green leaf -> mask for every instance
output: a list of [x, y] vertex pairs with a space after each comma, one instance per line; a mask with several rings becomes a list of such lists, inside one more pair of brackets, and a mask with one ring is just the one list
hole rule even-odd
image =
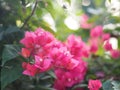
[[111, 0], [108, 1], [111, 2]]
[[114, 90], [112, 84], [111, 85], [112, 80], [107, 80], [107, 81], [103, 83], [103, 90]]
[[71, 4], [71, 0], [64, 0], [66, 1], [70, 4]]
[[97, 50], [96, 55], [103, 56], [104, 54], [104, 50], [102, 45], [99, 45], [98, 52]]
[[5, 47], [2, 54], [2, 65], [3, 65], [8, 61], [15, 58], [15, 57], [19, 56], [20, 48], [20, 46], [16, 45], [5, 45]]
[[73, 87], [71, 90], [77, 90], [75, 89], [79, 88], [87, 87], [87, 84], [78, 84], [74, 86]]
[[52, 70], [48, 71], [47, 74], [48, 74], [52, 77], [56, 79], [57, 78]]
[[118, 39], [118, 47], [120, 50], [120, 36]]
[[19, 78], [22, 74], [22, 70], [20, 61], [16, 60], [12, 60], [14, 61], [11, 61], [5, 64], [6, 65], [2, 68], [1, 73], [1, 89], [5, 88], [7, 85]]
[[120, 80], [119, 82], [117, 81], [112, 81], [112, 83], [114, 90], [120, 90]]
[[10, 44], [15, 42], [19, 42], [20, 39], [23, 38], [24, 34], [24, 32], [17, 27], [15, 26], [10, 26], [5, 30], [4, 31], [2, 37], [2, 41], [4, 41], [4, 43], [9, 43]]
[[37, 88], [40, 88], [42, 90], [55, 90], [53, 88], [41, 86], [42, 85], [38, 85]]

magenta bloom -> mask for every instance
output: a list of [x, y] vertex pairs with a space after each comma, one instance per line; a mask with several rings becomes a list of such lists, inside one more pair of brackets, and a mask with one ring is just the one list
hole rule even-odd
[[89, 90], [99, 90], [102, 86], [102, 84], [100, 80], [89, 80], [88, 86]]
[[25, 37], [19, 42], [21, 43], [27, 48], [34, 48], [35, 40], [36, 35], [32, 32], [27, 32], [29, 31], [25, 32]]
[[21, 55], [26, 58], [30, 57], [31, 51], [25, 48], [22, 48]]
[[112, 58], [116, 59], [119, 58], [120, 58], [120, 50], [112, 50], [110, 51]]
[[110, 34], [108, 33], [103, 33], [102, 36], [102, 40], [104, 41], [109, 39], [110, 38]]
[[46, 54], [45, 47], [45, 46], [55, 40], [54, 36], [50, 33], [46, 31], [42, 30], [44, 29], [39, 28], [34, 32], [28, 32], [28, 30], [25, 34], [25, 37], [19, 42], [22, 43], [25, 47], [25, 48], [29, 49], [31, 51], [31, 55], [34, 56], [36, 54], [38, 54], [42, 56], [45, 54]]
[[85, 14], [84, 13], [81, 17], [80, 23], [80, 27], [81, 27], [85, 29], [89, 29], [93, 26], [91, 25], [93, 24], [89, 23], [88, 22], [89, 17]]
[[57, 77], [54, 84], [54, 88], [57, 90], [61, 90], [60, 87], [61, 86], [63, 87], [61, 88], [71, 87], [75, 84], [79, 83], [83, 80], [87, 70], [87, 66], [85, 62], [81, 60], [79, 60], [80, 63], [74, 68], [70, 70], [62, 69], [56, 69], [55, 72], [56, 77]]
[[26, 75], [31, 76], [35, 76], [38, 72], [39, 74], [39, 69], [36, 67], [34, 67], [36, 66], [29, 63], [24, 62], [23, 61], [22, 66], [24, 69], [23, 74]]
[[106, 41], [105, 45], [104, 46], [105, 50], [108, 51], [112, 50], [112, 45], [108, 42], [110, 41]]
[[50, 69], [52, 65], [52, 59], [51, 58], [47, 58], [46, 56], [46, 58], [42, 58], [39, 56], [35, 56], [35, 65], [34, 63], [35, 67], [39, 68], [39, 71], [42, 72], [46, 71]]
[[73, 56], [74, 58], [78, 58], [87, 57], [89, 56], [89, 47], [82, 41], [81, 37], [76, 36], [74, 35], [70, 35], [67, 39], [66, 45], [68, 49]]
[[100, 26], [97, 26], [92, 29], [91, 28], [90, 35], [92, 38], [97, 38], [101, 36], [102, 36], [103, 32], [103, 30], [102, 26], [98, 25]]
[[38, 28], [35, 32], [35, 33], [37, 37], [35, 39], [35, 44], [37, 45], [44, 46], [49, 43], [53, 41], [55, 39], [53, 35], [52, 34], [48, 32], [43, 30], [44, 29]]
[[52, 53], [51, 51], [50, 56], [53, 60], [54, 66], [56, 67], [68, 69], [72, 69], [76, 67], [79, 63], [76, 59], [73, 58], [73, 57], [67, 49], [66, 47], [62, 47], [60, 48], [53, 48]]
[[24, 70], [23, 73], [23, 74], [31, 76], [36, 76], [34, 75], [38, 74], [42, 72], [45, 72], [51, 69], [52, 68], [55, 72], [56, 77], [57, 77], [54, 84], [54, 88], [58, 90], [66, 90], [67, 87], [71, 87], [75, 84], [79, 83], [83, 80], [87, 70], [87, 63], [80, 59], [82, 59], [82, 57], [88, 57], [89, 55], [89, 47], [80, 39], [82, 38], [72, 35], [70, 35], [66, 43], [63, 43], [54, 38], [54, 36], [48, 32], [40, 28], [39, 28], [34, 32], [27, 32], [25, 33], [25, 37], [20, 41], [24, 46], [24, 48], [22, 48], [22, 54], [25, 58], [29, 58], [33, 60], [32, 62], [34, 63], [30, 64], [30, 62], [23, 62], [22, 66]]
[[99, 43], [98, 44], [99, 39], [97, 38], [90, 38], [90, 52], [92, 53], [96, 53], [98, 49]]

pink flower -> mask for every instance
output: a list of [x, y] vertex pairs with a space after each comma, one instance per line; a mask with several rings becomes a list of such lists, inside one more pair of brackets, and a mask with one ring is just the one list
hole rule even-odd
[[63, 47], [59, 48], [53, 48], [52, 53], [51, 51], [50, 56], [54, 61], [53, 62], [55, 67], [63, 68], [68, 69], [72, 69], [76, 67], [79, 63], [76, 59], [73, 58], [73, 57], [67, 49], [66, 47]]
[[99, 42], [100, 44], [99, 38], [91, 38], [89, 39], [90, 45], [90, 52], [92, 53], [96, 53], [98, 50]]
[[37, 28], [39, 29], [36, 29], [35, 33], [37, 37], [35, 39], [35, 44], [38, 45], [43, 46], [53, 41], [54, 40], [55, 40], [54, 36], [50, 33], [46, 31], [45, 31], [41, 28]]
[[91, 51], [89, 52], [96, 53], [98, 49], [98, 45], [93, 43], [91, 46], [90, 50]]
[[104, 46], [105, 50], [108, 51], [112, 50], [112, 45], [108, 42], [110, 41], [106, 41], [105, 45]]
[[104, 41], [109, 39], [110, 38], [110, 34], [108, 33], [103, 33], [102, 36], [102, 40]]
[[27, 48], [33, 48], [34, 46], [34, 42], [36, 35], [32, 32], [30, 32], [26, 31], [25, 33], [25, 37], [19, 42], [21, 43]]
[[60, 68], [56, 69], [55, 70], [55, 74], [57, 78], [56, 77], [55, 84], [54, 85], [57, 90], [61, 90], [59, 89], [61, 85], [62, 83], [62, 87], [66, 88], [64, 87], [71, 87], [75, 84], [79, 83], [83, 80], [87, 70], [87, 67], [86, 62], [82, 61], [83, 60], [78, 60], [80, 63], [74, 68], [70, 70], [67, 70], [63, 68], [59, 69]]
[[[58, 87], [55, 87], [58, 88], [59, 86], [61, 86], [61, 83], [64, 87], [71, 87], [74, 84], [74, 81], [73, 78], [75, 78], [72, 76], [72, 73], [68, 71], [65, 71], [64, 69], [57, 69], [57, 70], [55, 70], [55, 74], [57, 78], [56, 81], [58, 85], [57, 85]], [[56, 85], [56, 84], [55, 85]]]
[[70, 35], [67, 39], [66, 45], [68, 49], [73, 56], [75, 58], [88, 57], [89, 55], [89, 47], [84, 43], [80, 37], [74, 35]]
[[97, 26], [92, 29], [91, 28], [90, 35], [92, 38], [97, 38], [101, 36], [102, 36], [103, 30], [102, 26], [98, 25], [100, 26]]
[[54, 81], [54, 86], [52, 86], [56, 89], [54, 90], [66, 90], [66, 87], [65, 87], [63, 82], [60, 80], [59, 81], [57, 80]]
[[20, 42], [21, 43], [27, 48], [32, 48], [30, 49], [34, 48], [34, 43], [35, 45], [34, 40], [34, 39], [31, 35], [31, 37], [27, 37], [23, 38]]
[[24, 62], [23, 61], [22, 66], [25, 70], [23, 72], [24, 75], [33, 76], [34, 76], [39, 73], [39, 69], [33, 65], [29, 63]]
[[100, 80], [89, 80], [88, 86], [89, 90], [99, 90], [102, 86], [102, 84]]
[[46, 71], [50, 69], [52, 65], [52, 59], [51, 58], [47, 58], [46, 56], [46, 58], [42, 58], [39, 56], [35, 56], [35, 65], [34, 63], [35, 67], [37, 67], [38, 68], [40, 72], [42, 72]]
[[120, 58], [120, 50], [112, 50], [110, 51], [112, 58], [116, 59], [119, 58]]
[[92, 23], [88, 23], [88, 21], [89, 17], [85, 14], [84, 13], [81, 17], [80, 23], [80, 27], [85, 28], [83, 29], [88, 29], [92, 27]]
[[26, 58], [30, 57], [30, 52], [31, 54], [30, 50], [26, 49], [27, 48], [22, 48], [22, 50], [21, 55]]

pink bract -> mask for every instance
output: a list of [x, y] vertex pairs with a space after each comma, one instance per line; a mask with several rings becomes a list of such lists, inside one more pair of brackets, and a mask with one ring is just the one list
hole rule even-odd
[[120, 58], [120, 50], [112, 50], [110, 51], [112, 58], [116, 59], [119, 58]]
[[102, 36], [102, 40], [104, 41], [109, 39], [110, 38], [110, 34], [108, 33], [103, 33]]
[[47, 58], [46, 56], [46, 58], [42, 58], [39, 56], [35, 56], [35, 65], [34, 63], [35, 67], [39, 68], [39, 71], [42, 72], [46, 71], [50, 69], [52, 65], [52, 59], [51, 58]]
[[62, 82], [64, 88], [69, 87], [71, 87], [75, 84], [79, 83], [83, 80], [87, 70], [87, 65], [84, 61], [80, 60], [79, 61], [80, 63], [74, 68], [70, 70], [60, 69], [56, 69], [55, 72], [57, 79], [55, 81], [58, 83], [55, 83], [55, 88], [58, 90], [59, 90], [59, 86], [60, 86]]
[[81, 17], [80, 23], [80, 27], [86, 29], [90, 29], [92, 27], [92, 23], [88, 23], [89, 17], [85, 14], [84, 13]]
[[38, 72], [39, 74], [39, 69], [33, 65], [29, 63], [24, 62], [23, 61], [22, 66], [24, 69], [23, 74], [26, 75], [31, 76], [35, 76]]
[[112, 50], [112, 45], [108, 42], [110, 41], [106, 41], [105, 46], [104, 44], [104, 48], [107, 52], [108, 51]]
[[103, 27], [99, 25], [91, 29], [90, 34], [91, 37], [93, 38], [97, 38], [101, 36], [102, 36], [103, 32]]
[[100, 80], [89, 80], [88, 86], [89, 90], [99, 90], [102, 86], [102, 84]]
[[22, 48], [21, 55], [26, 58], [30, 57], [31, 51], [26, 48]]
[[73, 56], [74, 58], [78, 58], [87, 57], [89, 56], [89, 47], [82, 41], [81, 37], [76, 36], [74, 35], [70, 35], [67, 39], [66, 45], [68, 49]]

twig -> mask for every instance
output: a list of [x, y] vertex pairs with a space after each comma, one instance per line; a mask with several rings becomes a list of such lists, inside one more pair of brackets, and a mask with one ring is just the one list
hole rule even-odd
[[24, 23], [20, 29], [22, 29], [27, 23], [30, 19], [34, 13], [37, 6], [37, 2], [39, 1], [36, 0], [35, 3], [35, 4], [31, 13], [25, 20]]

